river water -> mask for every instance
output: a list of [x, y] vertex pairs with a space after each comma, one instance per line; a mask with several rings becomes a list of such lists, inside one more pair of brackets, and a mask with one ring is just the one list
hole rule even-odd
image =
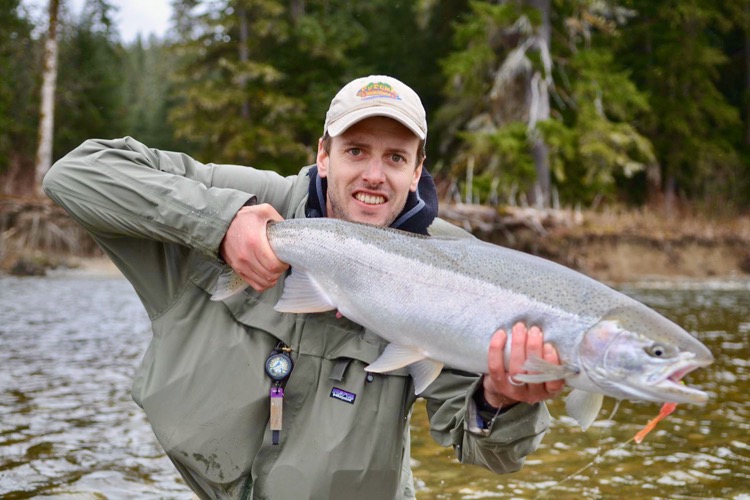
[[[129, 396], [131, 379], [150, 339], [148, 320], [129, 284], [121, 278], [69, 273], [40, 278], [0, 278], [0, 498], [161, 498], [190, 499], [190, 493], [152, 435], [145, 417]], [[630, 438], [660, 411], [657, 404], [623, 402], [611, 420], [606, 418], [613, 408], [613, 400], [606, 401], [600, 420], [584, 433], [565, 416], [562, 397], [549, 405], [554, 421], [539, 450], [529, 458], [522, 472], [500, 477], [478, 468], [456, 464], [452, 451], [433, 444], [426, 431], [423, 404], [415, 409], [413, 421], [413, 465], [420, 499], [532, 498], [726, 498], [750, 500], [750, 358], [747, 340], [750, 335], [750, 282], [744, 282], [634, 284], [620, 289], [673, 319], [704, 341], [718, 358], [712, 367], [689, 374], [686, 381], [710, 392], [711, 400], [705, 407], [682, 405], [637, 446]]]

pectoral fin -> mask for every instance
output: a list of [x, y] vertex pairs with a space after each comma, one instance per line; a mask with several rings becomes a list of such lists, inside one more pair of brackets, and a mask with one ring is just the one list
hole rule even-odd
[[385, 349], [379, 358], [365, 368], [366, 371], [380, 373], [392, 371], [404, 367], [408, 365], [408, 370], [414, 381], [415, 389], [415, 394], [419, 394], [425, 390], [438, 376], [444, 365], [441, 363], [425, 357], [424, 353], [418, 349], [406, 347], [391, 343]]
[[566, 397], [566, 408], [569, 415], [576, 420], [584, 431], [594, 422], [601, 408], [603, 400], [603, 395], [599, 393], [595, 393], [584, 391], [579, 389], [575, 389]]
[[577, 374], [577, 370], [570, 366], [554, 364], [547, 361], [537, 356], [530, 356], [524, 364], [523, 369], [528, 372], [534, 372], [532, 373], [518, 374], [514, 376], [516, 380], [527, 383], [541, 383], [556, 380], [564, 379], [573, 375]]
[[312, 313], [329, 311], [336, 309], [330, 298], [326, 295], [317, 283], [309, 275], [304, 272], [293, 269], [292, 273], [285, 280], [282, 295], [274, 308], [277, 311], [291, 313]]
[[366, 371], [381, 373], [395, 370], [425, 359], [424, 354], [419, 350], [390, 343], [386, 347], [382, 354], [372, 363], [365, 368]]

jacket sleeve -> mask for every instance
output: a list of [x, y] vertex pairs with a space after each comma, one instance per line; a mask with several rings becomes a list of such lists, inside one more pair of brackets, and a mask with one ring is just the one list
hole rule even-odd
[[153, 150], [130, 137], [113, 140], [89, 140], [58, 161], [44, 178], [43, 187], [48, 196], [61, 206], [87, 230], [131, 282], [151, 315], [157, 314], [171, 303], [185, 281], [188, 266], [183, 265], [193, 250], [211, 258], [216, 258], [220, 244], [233, 217], [244, 204], [258, 200], [269, 202], [281, 211], [285, 202], [284, 190], [270, 188], [274, 175], [280, 183], [285, 179], [276, 174], [230, 165], [205, 165], [183, 154]]
[[550, 419], [546, 406], [542, 403], [532, 405], [523, 403], [519, 403], [492, 419], [488, 429], [483, 429], [473, 397], [476, 391], [481, 390], [481, 376], [445, 369], [442, 373], [420, 396], [426, 397], [431, 436], [442, 446], [453, 446], [460, 463], [478, 465], [497, 473], [508, 473], [520, 470], [527, 455], [535, 451], [548, 427]]

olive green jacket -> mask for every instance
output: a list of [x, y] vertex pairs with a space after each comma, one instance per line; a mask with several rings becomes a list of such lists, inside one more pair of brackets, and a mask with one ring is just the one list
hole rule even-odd
[[[154, 335], [134, 381], [133, 398], [144, 410], [159, 442], [191, 488], [202, 498], [335, 499], [363, 499], [410, 498], [414, 496], [409, 461], [409, 415], [415, 399], [412, 382], [405, 371], [368, 376], [363, 368], [379, 356], [387, 343], [371, 332], [334, 314], [284, 314], [273, 311], [284, 282], [261, 294], [249, 290], [219, 303], [208, 299], [223, 266], [216, 252], [236, 212], [247, 202], [269, 203], [285, 218], [303, 217], [308, 189], [307, 171], [285, 178], [271, 172], [230, 165], [204, 165], [182, 154], [152, 150], [131, 138], [88, 141], [56, 163], [44, 179], [44, 191], [85, 227], [128, 279], [148, 311]], [[544, 405], [517, 405], [494, 419], [487, 430], [481, 429], [472, 397], [481, 380], [475, 375], [446, 369], [420, 397], [427, 399], [431, 435], [440, 445], [453, 447], [459, 460], [502, 473], [519, 470], [526, 455], [536, 448], [550, 420]], [[264, 361], [280, 341], [291, 347], [294, 369], [286, 384], [280, 445], [272, 445], [268, 422], [271, 381], [264, 373]], [[456, 232], [449, 224], [437, 220], [430, 232]], [[355, 396], [353, 402], [331, 397], [334, 387]]]

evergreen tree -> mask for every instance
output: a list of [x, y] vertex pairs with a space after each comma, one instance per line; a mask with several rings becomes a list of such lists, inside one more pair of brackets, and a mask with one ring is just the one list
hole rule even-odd
[[124, 102], [124, 82], [125, 54], [119, 42], [117, 31], [112, 23], [113, 5], [107, 0], [87, 0], [79, 20], [71, 22], [65, 31], [61, 42], [60, 69], [57, 98], [59, 113], [55, 131], [55, 154], [58, 159], [88, 138], [110, 138], [125, 135], [127, 131], [126, 112]]
[[[287, 173], [296, 172], [300, 165], [313, 162], [326, 111], [335, 92], [352, 78], [374, 73], [387, 73], [407, 81], [434, 102], [435, 92], [425, 83], [435, 79], [433, 70], [439, 44], [431, 44], [426, 29], [434, 26], [434, 19], [443, 20], [445, 10], [433, 9], [439, 15], [429, 18], [433, 8], [420, 12], [414, 3], [397, 4], [384, 0], [363, 3], [340, 0], [299, 0], [288, 2], [251, 0], [213, 1], [180, 0], [174, 3], [179, 41], [174, 51], [181, 60], [176, 102], [169, 116], [179, 137], [194, 143], [198, 149], [198, 156], [206, 160], [233, 162], [274, 169]], [[463, 2], [447, 2], [447, 11]], [[424, 58], [421, 51], [431, 55]]]
[[735, 177], [736, 181], [731, 184], [732, 192], [728, 194], [741, 206], [745, 208], [750, 207], [750, 0], [723, 0], [721, 3], [723, 11], [732, 22], [732, 29], [728, 30], [722, 38], [723, 51], [729, 60], [721, 69], [718, 86], [730, 105], [738, 110], [744, 125], [731, 136], [732, 143], [739, 154], [740, 160]]
[[638, 14], [630, 22], [627, 34], [617, 45], [617, 59], [621, 67], [630, 69], [635, 84], [648, 95], [651, 111], [639, 124], [639, 129], [653, 141], [661, 169], [662, 188], [669, 202], [679, 194], [691, 200], [712, 199], [723, 204], [727, 194], [732, 192], [739, 166], [739, 160], [731, 140], [734, 131], [739, 130], [741, 125], [738, 110], [730, 105], [717, 86], [720, 70], [727, 62], [715, 30], [726, 31], [730, 25], [726, 14], [714, 0], [676, 0], [657, 2], [630, 0], [626, 4]]
[[[533, 154], [537, 128], [545, 138], [553, 179], [568, 202], [588, 201], [600, 194], [613, 194], [617, 175], [630, 176], [654, 162], [651, 144], [634, 129], [631, 122], [638, 113], [647, 109], [645, 100], [630, 81], [627, 73], [616, 68], [605, 38], [615, 35], [620, 10], [573, 0], [556, 2], [549, 15], [552, 44], [550, 52], [533, 52], [535, 26], [543, 22], [542, 11], [529, 4], [509, 2], [500, 3], [477, 1], [471, 2], [472, 12], [459, 24], [455, 39], [456, 50], [444, 60], [444, 71], [450, 82], [446, 90], [450, 97], [440, 114], [440, 124], [447, 129], [455, 131], [456, 144], [444, 143], [445, 151], [455, 148], [456, 153], [452, 174], [460, 178], [469, 166], [474, 170], [473, 179], [483, 198], [497, 190], [509, 193], [529, 191], [540, 175], [538, 152]], [[547, 87], [551, 96], [549, 120], [534, 112], [545, 103], [541, 95]]]
[[[174, 48], [182, 66], [176, 83], [177, 99], [169, 114], [178, 138], [193, 142], [202, 159], [247, 164], [262, 167], [277, 165], [282, 169], [309, 159], [308, 150], [298, 139], [295, 127], [305, 109], [303, 94], [289, 92], [290, 77], [276, 68], [278, 48], [289, 40], [290, 22], [282, 2], [270, 0], [213, 0], [202, 2], [176, 2], [179, 16], [178, 32], [183, 37]], [[240, 27], [243, 23], [252, 36], [241, 44]], [[247, 54], [244, 60], [240, 60], [240, 52]]]
[[186, 151], [190, 150], [190, 144], [181, 143], [174, 138], [174, 131], [168, 121], [168, 114], [173, 88], [173, 76], [177, 66], [172, 57], [171, 50], [168, 44], [152, 35], [145, 45], [140, 36], [130, 45], [126, 47], [127, 69], [124, 74], [125, 98], [127, 117], [125, 130], [127, 134], [153, 147], [161, 149]]
[[0, 80], [0, 173], [5, 181], [1, 189], [5, 192], [18, 192], [23, 184], [30, 183], [30, 179], [18, 182], [28, 172], [33, 178], [33, 160], [36, 143], [36, 127], [38, 112], [38, 90], [36, 68], [32, 62], [38, 58], [38, 46], [32, 39], [31, 34], [33, 26], [21, 9], [21, 0], [9, 0], [0, 3], [0, 74], [4, 75]]
[[[628, 70], [618, 67], [611, 42], [627, 35], [629, 20], [635, 13], [614, 5], [607, 6], [580, 2], [569, 2], [557, 10], [561, 40], [566, 40], [556, 49], [554, 119], [542, 125], [552, 150], [553, 169], [561, 195], [570, 203], [587, 202], [600, 195], [615, 199], [618, 180], [630, 179], [642, 171], [652, 183], [658, 182], [658, 164], [652, 142], [637, 130], [637, 124], [650, 110], [646, 95], [635, 86]], [[629, 192], [625, 198], [634, 199]]]

